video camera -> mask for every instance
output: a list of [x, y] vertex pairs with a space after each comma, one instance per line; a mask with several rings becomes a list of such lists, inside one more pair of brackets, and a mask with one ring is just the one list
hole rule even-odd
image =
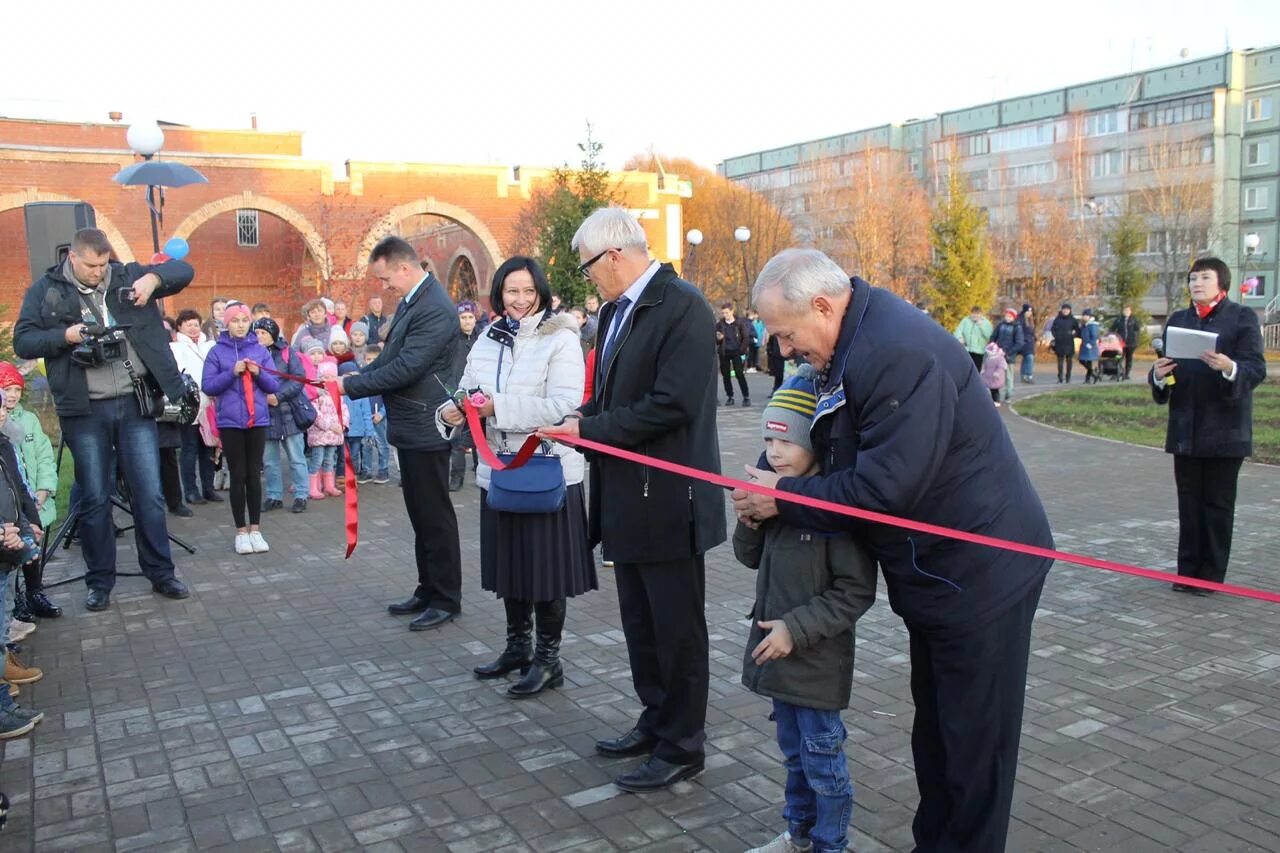
[[85, 326], [82, 342], [74, 347], [70, 354], [71, 362], [80, 368], [91, 368], [122, 360], [127, 354], [125, 331], [130, 328], [127, 324], [107, 327], [98, 324]]

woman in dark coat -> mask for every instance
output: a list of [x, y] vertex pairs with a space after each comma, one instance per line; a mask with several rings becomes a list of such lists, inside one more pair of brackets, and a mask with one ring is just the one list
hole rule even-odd
[[[1252, 391], [1267, 376], [1257, 313], [1226, 298], [1230, 285], [1230, 269], [1218, 258], [1201, 258], [1194, 263], [1188, 279], [1193, 304], [1171, 315], [1165, 329], [1176, 327], [1216, 333], [1216, 348], [1203, 352], [1198, 359], [1159, 359], [1148, 376], [1156, 403], [1169, 405], [1166, 452], [1173, 454], [1179, 513], [1178, 575], [1222, 583], [1225, 577], [1230, 553], [1238, 477], [1243, 460], [1252, 453]], [[1205, 595], [1212, 591], [1175, 583], [1172, 590]]]
[[1073, 361], [1075, 356], [1075, 340], [1080, 334], [1080, 323], [1072, 314], [1071, 304], [1065, 303], [1061, 306], [1060, 313], [1053, 319], [1050, 329], [1052, 337], [1052, 348], [1057, 358], [1058, 383], [1070, 382]]

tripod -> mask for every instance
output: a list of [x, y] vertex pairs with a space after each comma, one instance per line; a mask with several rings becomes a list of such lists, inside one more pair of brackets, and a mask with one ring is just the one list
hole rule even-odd
[[[64, 550], [70, 548], [72, 541], [75, 537], [81, 514], [80, 503], [78, 499], [69, 505], [67, 517], [52, 537], [46, 536], [41, 545], [41, 552], [38, 558], [41, 574], [60, 544]], [[132, 518], [133, 514], [130, 503], [130, 492], [124, 479], [117, 469], [117, 493], [110, 498], [113, 507], [124, 512]], [[168, 540], [192, 554], [196, 553], [196, 548], [166, 530]], [[53, 588], [83, 580], [86, 574], [82, 573], [52, 583], [46, 584], [46, 588]], [[60, 439], [54, 468], [60, 473], [65, 442]], [[145, 577], [141, 572], [118, 572], [116, 576], [133, 577]], [[115, 530], [116, 537], [134, 528], [133, 524]]]

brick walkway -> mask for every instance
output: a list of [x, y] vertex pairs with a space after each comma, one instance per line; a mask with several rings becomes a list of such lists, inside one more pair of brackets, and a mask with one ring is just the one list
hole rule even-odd
[[[341, 507], [329, 499], [300, 517], [272, 513], [263, 525], [274, 551], [251, 560], [233, 555], [230, 512], [209, 506], [172, 526], [201, 549], [178, 563], [195, 596], [183, 603], [159, 599], [138, 579], [121, 579], [109, 612], [88, 615], [80, 586], [58, 590], [67, 617], [44, 623], [28, 643], [28, 658], [47, 673], [20, 698], [48, 714], [33, 736], [4, 744], [0, 782], [15, 804], [2, 850], [454, 851], [742, 850], [778, 832], [783, 776], [765, 703], [737, 684], [754, 578], [722, 547], [709, 555], [707, 581], [712, 673], [707, 773], [668, 792], [645, 796], [620, 794], [609, 780], [630, 763], [594, 756], [593, 739], [626, 729], [636, 716], [612, 578], [602, 571], [600, 592], [571, 602], [564, 648], [566, 687], [525, 703], [506, 700], [501, 684], [475, 681], [469, 670], [501, 647], [502, 608], [478, 587], [476, 490], [459, 493], [465, 564], [464, 617], [438, 631], [413, 635], [383, 607], [412, 589], [410, 543], [398, 488], [363, 489], [363, 539], [355, 560], [341, 561]], [[1156, 583], [1060, 564], [1049, 577], [1037, 623], [1010, 851], [1280, 851], [1280, 610], [1250, 601], [1175, 595]], [[1007, 423], [1050, 512], [1059, 547], [1167, 569], [1173, 563], [1177, 528], [1170, 459], [1158, 452], [1078, 437], [1029, 424], [1005, 410]], [[857, 792], [853, 841], [859, 851], [907, 850], [916, 795], [909, 750], [910, 706], [905, 633], [883, 599], [858, 625], [858, 665], [847, 752]], [[1242, 471], [1231, 581], [1278, 589], [1280, 482], [1275, 469], [1247, 464]], [[721, 411], [725, 471], [755, 458], [767, 377], [751, 376], [758, 408]], [[48, 570], [57, 578], [79, 566], [75, 551]]]

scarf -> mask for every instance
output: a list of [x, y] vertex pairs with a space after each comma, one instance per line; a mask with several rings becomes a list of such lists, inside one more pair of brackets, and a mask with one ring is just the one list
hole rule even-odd
[[62, 270], [63, 277], [74, 285], [81, 294], [90, 298], [99, 309], [101, 314], [101, 322], [105, 325], [109, 325], [105, 303], [105, 296], [110, 287], [112, 275], [112, 270], [109, 263], [105, 269], [102, 281], [96, 286], [85, 285], [75, 275], [71, 260], [69, 256], [64, 262]]
[[1225, 297], [1225, 292], [1219, 291], [1215, 298], [1206, 304], [1197, 303], [1193, 303], [1200, 320], [1204, 320]]

